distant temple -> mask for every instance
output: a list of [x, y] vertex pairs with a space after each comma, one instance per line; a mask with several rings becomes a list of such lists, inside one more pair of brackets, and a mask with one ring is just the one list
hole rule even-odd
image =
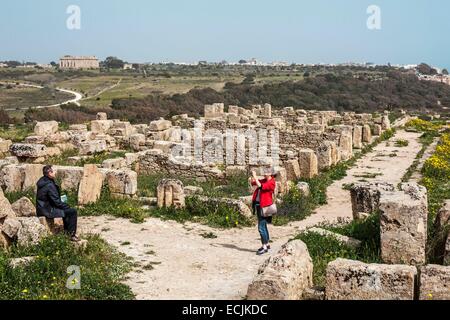
[[90, 69], [92, 68], [97, 69], [100, 67], [98, 59], [94, 56], [79, 57], [73, 56], [65, 56], [60, 59], [59, 65], [61, 69]]

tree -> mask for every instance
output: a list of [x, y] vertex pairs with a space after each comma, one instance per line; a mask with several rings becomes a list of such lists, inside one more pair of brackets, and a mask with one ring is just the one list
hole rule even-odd
[[449, 75], [449, 73], [447, 69], [443, 69], [442, 72], [443, 75]]
[[107, 57], [103, 63], [102, 63], [105, 68], [114, 69], [122, 69], [124, 65], [124, 61], [116, 57], [109, 56], [111, 57]]
[[417, 68], [418, 72], [425, 75], [433, 75], [437, 74], [437, 70], [433, 68], [427, 64], [425, 63], [421, 63]]

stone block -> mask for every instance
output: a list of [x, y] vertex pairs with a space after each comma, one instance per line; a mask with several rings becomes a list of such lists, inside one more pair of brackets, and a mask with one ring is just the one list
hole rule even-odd
[[11, 205], [11, 206], [17, 217], [35, 217], [36, 215], [36, 209], [34, 205], [30, 199], [26, 197], [22, 197]]
[[284, 245], [279, 252], [267, 259], [259, 269], [257, 274], [248, 288], [247, 295], [247, 300], [301, 300], [306, 289], [312, 287], [313, 263], [306, 246], [301, 240], [294, 240]]
[[325, 295], [327, 300], [414, 300], [415, 279], [417, 275], [417, 270], [414, 266], [400, 265], [366, 264], [362, 262], [344, 259], [338, 259], [328, 264], [326, 272], [326, 291]]
[[309, 149], [301, 149], [299, 152], [299, 160], [298, 160], [300, 168], [300, 173], [302, 178], [310, 179], [318, 175], [318, 162], [317, 157], [313, 150]]
[[384, 193], [380, 199], [380, 203], [379, 207], [381, 214], [380, 221], [381, 255], [382, 259], [385, 263], [396, 264], [403, 264], [420, 265], [425, 263], [426, 258], [425, 253], [425, 249], [427, 237], [427, 222], [428, 216], [427, 193], [426, 189], [422, 186], [415, 184], [402, 184], [401, 191], [396, 191]]
[[420, 292], [419, 297], [420, 300], [450, 300], [450, 267], [446, 266], [436, 265], [428, 265], [420, 267], [419, 292]]
[[17, 143], [13, 143], [10, 148], [10, 152], [14, 155], [21, 158], [36, 158], [45, 157], [47, 154], [47, 148], [45, 145], [39, 144], [31, 144]]
[[58, 130], [58, 122], [54, 121], [46, 121], [44, 122], [38, 122], [35, 126], [34, 131], [35, 135], [40, 136], [47, 136], [56, 133]]
[[99, 171], [96, 165], [90, 164], [84, 166], [83, 176], [80, 183], [78, 194], [78, 205], [85, 205], [89, 204], [94, 203], [100, 198], [102, 188], [103, 180], [103, 175]]

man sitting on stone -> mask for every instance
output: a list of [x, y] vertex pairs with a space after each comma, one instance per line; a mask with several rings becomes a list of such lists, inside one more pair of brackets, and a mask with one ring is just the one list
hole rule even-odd
[[77, 228], [77, 210], [72, 208], [61, 200], [60, 188], [55, 181], [55, 173], [51, 165], [46, 165], [43, 169], [43, 176], [37, 183], [36, 207], [37, 215], [52, 219], [57, 218], [63, 218], [65, 232], [71, 237], [71, 241], [79, 243], [80, 239], [76, 234]]

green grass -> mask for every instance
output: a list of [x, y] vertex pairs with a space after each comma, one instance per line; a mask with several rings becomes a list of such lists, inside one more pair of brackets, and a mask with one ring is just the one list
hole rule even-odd
[[11, 204], [12, 204], [23, 197], [26, 197], [31, 200], [34, 205], [36, 200], [35, 197], [35, 192], [31, 189], [30, 189], [25, 191], [11, 192], [5, 192], [4, 194], [5, 196]]
[[0, 138], [4, 139], [5, 140], [10, 140], [13, 142], [22, 142], [25, 138], [33, 133], [33, 129], [32, 125], [27, 125], [24, 124], [20, 125], [15, 125], [12, 129], [7, 126], [0, 126]]
[[[88, 245], [84, 248], [76, 248], [66, 236], [52, 236], [42, 240], [39, 245], [26, 248], [14, 246], [10, 252], [0, 251], [0, 296], [6, 300], [124, 300], [135, 299], [129, 287], [121, 283], [122, 278], [131, 270], [131, 265], [124, 255], [118, 252], [97, 236], [88, 237]], [[66, 281], [71, 274], [67, 274], [67, 268], [72, 265], [81, 267], [81, 290], [70, 290], [66, 288]], [[35, 256], [36, 260], [25, 266], [18, 267], [14, 269], [9, 266], [9, 258]]]
[[373, 214], [365, 220], [361, 221], [354, 221], [346, 225], [319, 225], [319, 227], [344, 235], [357, 239], [361, 241], [361, 246], [357, 248], [353, 248], [342, 243], [332, 236], [323, 236], [317, 233], [307, 231], [299, 235], [295, 238], [303, 241], [307, 246], [314, 265], [313, 277], [315, 286], [325, 286], [326, 270], [327, 265], [338, 258], [342, 258], [362, 261], [368, 263], [381, 263], [379, 241], [379, 214]]
[[409, 141], [408, 140], [400, 139], [396, 141], [395, 144], [396, 147], [407, 147], [409, 145]]
[[210, 197], [216, 197], [220, 198], [223, 197], [236, 199], [243, 195], [249, 194], [248, 177], [244, 175], [239, 175], [228, 177], [224, 180], [214, 179], [210, 179], [205, 182], [199, 182], [191, 178], [178, 177], [173, 175], [159, 174], [154, 174], [152, 175], [138, 175], [138, 185], [139, 195], [145, 197], [155, 197], [158, 184], [162, 179], [177, 179], [183, 182], [183, 186], [194, 186], [203, 188], [203, 195]]
[[76, 163], [71, 163], [68, 158], [72, 157], [79, 156], [79, 153], [77, 149], [67, 150], [63, 151], [60, 155], [48, 158], [46, 161], [46, 163], [54, 165], [67, 166], [75, 166], [82, 167], [87, 164], [102, 164], [105, 160], [109, 159], [122, 158], [126, 155], [126, 151], [121, 151], [103, 152], [87, 157], [87, 158], [76, 161]]
[[[111, 196], [108, 186], [103, 186], [101, 195], [99, 199], [96, 203], [90, 204], [78, 209], [80, 216], [92, 216], [111, 215], [116, 217], [129, 219], [134, 223], [142, 223], [148, 215], [148, 211], [143, 209], [142, 208], [142, 204], [136, 200], [128, 198], [116, 198]], [[77, 207], [77, 197], [72, 191], [68, 193], [68, 204], [72, 207]]]
[[421, 160], [427, 149], [433, 142], [435, 138], [439, 136], [439, 133], [435, 131], [428, 131], [423, 133], [419, 140], [422, 145], [421, 149], [417, 155], [415, 160], [414, 161], [405, 173], [403, 177], [402, 178], [402, 183], [405, 183], [409, 181], [414, 173], [415, 172], [416, 172]]
[[167, 208], [156, 208], [148, 212], [151, 216], [167, 220], [173, 220], [182, 223], [189, 221], [200, 223], [216, 228], [226, 229], [253, 226], [254, 222], [253, 219], [250, 219], [243, 216], [236, 210], [229, 206], [221, 203], [217, 204], [209, 203], [204, 203], [194, 196], [194, 197], [186, 197], [186, 207], [183, 209], [177, 209], [173, 207]]

